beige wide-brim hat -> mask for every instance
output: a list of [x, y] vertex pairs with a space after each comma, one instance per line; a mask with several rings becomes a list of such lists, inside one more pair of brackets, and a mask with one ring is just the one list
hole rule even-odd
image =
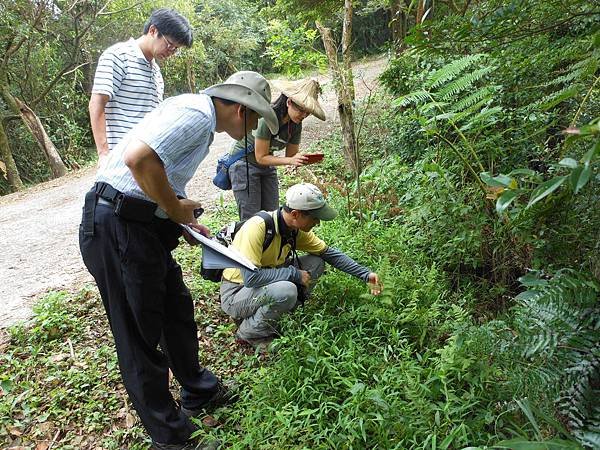
[[324, 112], [318, 101], [318, 95], [321, 89], [318, 81], [312, 78], [297, 81], [275, 80], [272, 82], [275, 87], [299, 106], [311, 114], [323, 121], [325, 121], [326, 117]]
[[271, 92], [269, 84], [265, 78], [257, 72], [249, 71], [241, 71], [233, 74], [223, 83], [214, 85], [204, 90], [204, 93], [210, 96], [232, 101], [245, 106], [259, 114], [266, 122], [272, 134], [277, 134], [279, 127], [277, 116], [270, 103], [271, 97]]

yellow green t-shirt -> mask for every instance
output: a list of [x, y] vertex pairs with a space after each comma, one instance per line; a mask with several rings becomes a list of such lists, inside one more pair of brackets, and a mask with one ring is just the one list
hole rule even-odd
[[[271, 268], [279, 266], [283, 264], [291, 250], [291, 245], [287, 243], [281, 248], [282, 237], [279, 232], [277, 217], [277, 211], [269, 212], [273, 215], [275, 226], [275, 235], [269, 247], [263, 252], [263, 244], [265, 237], [266, 225], [264, 220], [258, 216], [254, 216], [246, 221], [236, 234], [231, 246], [242, 254], [258, 267], [264, 267]], [[311, 254], [320, 255], [326, 250], [327, 246], [324, 241], [317, 237], [312, 231], [306, 232], [299, 230], [296, 240], [296, 250], [303, 251]], [[224, 279], [235, 283], [244, 283], [239, 269], [224, 269], [223, 276]]]

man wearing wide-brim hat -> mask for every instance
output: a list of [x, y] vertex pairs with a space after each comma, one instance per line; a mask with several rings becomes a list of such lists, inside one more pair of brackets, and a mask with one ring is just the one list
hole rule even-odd
[[[123, 381], [133, 405], [152, 440], [154, 449], [178, 449], [197, 448], [189, 439], [195, 428], [190, 417], [230, 401], [232, 396], [215, 375], [199, 365], [197, 332], [191, 295], [183, 281], [181, 269], [171, 255], [182, 233], [181, 224], [189, 224], [205, 235], [207, 228], [198, 224], [195, 217], [200, 212], [201, 204], [186, 197], [185, 187], [207, 154], [215, 132], [225, 132], [236, 140], [255, 127], [261, 116], [271, 130], [277, 131], [277, 119], [270, 103], [271, 94], [268, 82], [257, 72], [238, 72], [225, 81], [198, 94], [184, 94], [167, 99], [151, 112], [117, 144], [98, 173], [95, 185], [86, 197], [79, 237], [83, 260], [97, 283], [113, 334]], [[176, 403], [169, 391], [169, 368], [182, 387], [180, 403]]]
[[[279, 187], [277, 166], [301, 166], [308, 163], [308, 158], [299, 151], [304, 118], [313, 115], [321, 120], [325, 120], [325, 114], [318, 100], [320, 86], [317, 80], [309, 78], [296, 81], [274, 81], [273, 84], [281, 93], [272, 105], [277, 115], [277, 131], [273, 132], [264, 119], [260, 120], [257, 129], [245, 138], [235, 143], [230, 152], [232, 158], [242, 158], [230, 166], [229, 171], [233, 192], [239, 211], [240, 219], [245, 220], [262, 210], [269, 211], [276, 209], [279, 201]], [[273, 153], [281, 150], [285, 151], [285, 155], [277, 156]]]

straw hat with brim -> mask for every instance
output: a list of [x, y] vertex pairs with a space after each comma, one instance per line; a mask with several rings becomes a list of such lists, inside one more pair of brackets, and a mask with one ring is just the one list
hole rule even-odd
[[228, 78], [224, 83], [215, 85], [205, 89], [204, 93], [210, 96], [232, 101], [245, 106], [254, 111], [264, 118], [271, 132], [275, 134], [279, 131], [279, 126], [276, 114], [270, 104], [271, 96], [271, 92], [269, 84], [265, 78], [257, 72], [249, 71], [241, 71], [235, 73]]
[[318, 95], [320, 91], [320, 86], [318, 81], [314, 79], [306, 79], [297, 81], [275, 80], [273, 81], [273, 85], [300, 107], [321, 120], [325, 121], [326, 117], [324, 112], [318, 101]]

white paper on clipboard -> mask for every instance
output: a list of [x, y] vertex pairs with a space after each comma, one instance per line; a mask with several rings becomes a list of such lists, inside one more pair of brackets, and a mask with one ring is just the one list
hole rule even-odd
[[203, 267], [210, 269], [239, 268], [245, 268], [254, 271], [258, 269], [251, 261], [234, 249], [224, 246], [216, 241], [206, 237], [187, 225], [180, 225], [195, 239], [200, 242], [203, 248]]

